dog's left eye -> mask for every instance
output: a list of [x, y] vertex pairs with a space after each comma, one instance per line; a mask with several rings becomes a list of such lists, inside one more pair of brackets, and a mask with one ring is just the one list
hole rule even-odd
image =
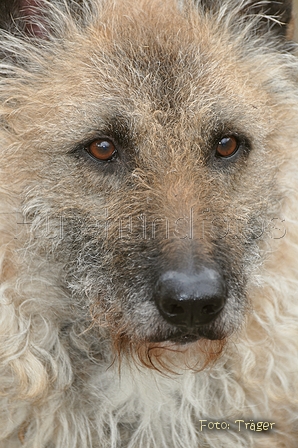
[[92, 157], [98, 160], [105, 162], [109, 162], [113, 160], [116, 156], [117, 152], [117, 150], [114, 144], [110, 139], [104, 138], [99, 138], [90, 143], [85, 149]]
[[237, 151], [239, 147], [239, 142], [236, 136], [224, 136], [219, 142], [216, 149], [216, 154], [217, 156], [226, 158], [231, 156], [235, 154]]

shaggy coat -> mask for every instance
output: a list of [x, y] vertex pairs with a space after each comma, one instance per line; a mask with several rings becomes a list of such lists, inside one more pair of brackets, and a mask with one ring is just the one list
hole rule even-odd
[[[297, 448], [298, 426], [298, 224], [297, 220], [298, 196], [298, 63], [289, 37], [291, 29], [291, 1], [212, 0], [124, 0], [40, 1], [1, 1], [0, 70], [0, 241], [0, 448]], [[156, 305], [158, 280], [165, 270], [191, 270], [208, 262], [217, 266], [225, 281], [225, 306], [215, 321], [198, 327], [195, 332], [176, 332], [176, 327], [162, 317]], [[227, 141], [238, 142], [235, 151], [227, 157], [219, 156], [218, 147]], [[103, 148], [112, 154], [103, 161]]]

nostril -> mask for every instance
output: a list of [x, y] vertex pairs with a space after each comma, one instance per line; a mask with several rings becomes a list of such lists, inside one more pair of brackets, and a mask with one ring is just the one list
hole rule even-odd
[[202, 307], [202, 313], [207, 314], [213, 314], [218, 312], [221, 308], [221, 304], [213, 304], [206, 305]]
[[177, 315], [185, 313], [185, 312], [184, 308], [180, 305], [172, 304], [168, 312], [173, 315]]
[[154, 301], [158, 302], [158, 307], [162, 309], [163, 311], [169, 315], [173, 315], [173, 316], [185, 313], [185, 306], [184, 302], [180, 300], [176, 300], [173, 296], [169, 296], [167, 293], [164, 297], [162, 289], [158, 289], [158, 298]]

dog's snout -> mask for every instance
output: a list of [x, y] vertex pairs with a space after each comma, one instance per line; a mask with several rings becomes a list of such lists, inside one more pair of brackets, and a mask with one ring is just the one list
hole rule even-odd
[[214, 269], [205, 267], [195, 274], [189, 274], [177, 271], [168, 271], [161, 276], [157, 284], [155, 296], [155, 301], [160, 313], [166, 321], [176, 326], [188, 329], [193, 328], [209, 323], [217, 317], [224, 306], [225, 302], [225, 283], [220, 273]]

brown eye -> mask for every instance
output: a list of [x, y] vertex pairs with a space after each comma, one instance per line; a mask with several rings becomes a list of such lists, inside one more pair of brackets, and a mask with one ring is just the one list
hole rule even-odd
[[232, 136], [226, 136], [228, 137], [223, 137], [218, 144], [216, 151], [217, 155], [221, 157], [228, 157], [232, 155], [238, 150], [239, 144], [239, 143], [236, 137]]
[[86, 148], [87, 152], [95, 158], [101, 161], [107, 161], [105, 162], [111, 161], [114, 157], [116, 155], [117, 151], [114, 144], [111, 140], [101, 138], [103, 139], [97, 139], [95, 140]]

